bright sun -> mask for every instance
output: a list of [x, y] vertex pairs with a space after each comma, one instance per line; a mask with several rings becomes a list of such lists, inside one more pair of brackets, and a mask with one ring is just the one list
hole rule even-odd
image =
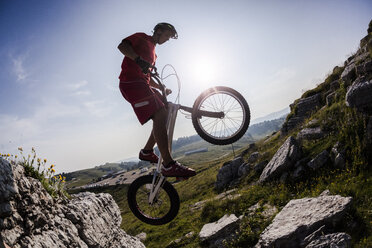
[[208, 59], [202, 58], [204, 59], [199, 58], [201, 59], [196, 59], [193, 68], [195, 77], [198, 83], [202, 84], [203, 86], [213, 84], [213, 80], [216, 80], [216, 72], [217, 72], [215, 63]]

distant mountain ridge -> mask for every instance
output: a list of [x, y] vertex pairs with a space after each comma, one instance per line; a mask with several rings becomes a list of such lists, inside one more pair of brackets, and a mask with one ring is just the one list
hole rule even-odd
[[261, 122], [268, 121], [276, 119], [279, 119], [287, 116], [290, 112], [290, 107], [287, 107], [283, 109], [269, 114], [262, 117], [261, 117], [251, 120], [251, 125], [260, 123]]

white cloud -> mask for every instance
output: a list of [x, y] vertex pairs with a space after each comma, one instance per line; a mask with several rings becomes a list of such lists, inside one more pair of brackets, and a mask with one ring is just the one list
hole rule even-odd
[[91, 92], [88, 90], [84, 90], [86, 91], [77, 91], [71, 94], [71, 95], [76, 96], [84, 96], [91, 95]]
[[86, 108], [88, 111], [88, 112], [97, 117], [102, 118], [109, 115], [111, 112], [112, 106], [111, 104], [107, 104], [104, 100], [97, 100], [95, 101], [88, 101], [83, 103], [83, 104]]
[[85, 86], [88, 85], [88, 81], [86, 80], [82, 80], [78, 82], [77, 83], [69, 84], [66, 86], [71, 90], [76, 90], [80, 89]]
[[26, 70], [24, 66], [24, 63], [26, 59], [27, 55], [21, 55], [17, 57], [15, 57], [12, 55], [10, 55], [12, 61], [13, 71], [15, 74], [17, 78], [17, 81], [22, 81], [26, 79], [29, 75]]

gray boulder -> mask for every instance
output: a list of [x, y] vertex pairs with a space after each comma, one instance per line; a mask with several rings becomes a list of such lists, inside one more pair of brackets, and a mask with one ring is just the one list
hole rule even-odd
[[241, 156], [231, 161], [224, 163], [224, 164], [218, 172], [216, 181], [215, 186], [217, 190], [221, 190], [228, 186], [232, 181], [238, 178], [238, 174], [239, 168], [244, 162]]
[[369, 114], [372, 114], [372, 80], [368, 81], [356, 80], [348, 90], [346, 96], [346, 105], [357, 109], [358, 111]]
[[203, 242], [205, 242], [209, 243], [209, 247], [223, 247], [222, 245], [222, 241], [229, 238], [237, 229], [239, 225], [239, 218], [238, 218], [233, 214], [229, 215], [226, 215], [217, 221], [212, 223], [205, 224], [202, 228], [199, 234], [200, 240]]
[[356, 76], [356, 68], [354, 60], [353, 59], [350, 63], [344, 62], [347, 63], [344, 70], [341, 75], [342, 80], [347, 83], [349, 83], [354, 80], [355, 80]]
[[40, 248], [46, 247], [145, 247], [138, 239], [130, 236], [120, 229], [121, 219], [120, 209], [110, 194], [103, 194], [83, 193], [76, 195], [70, 200], [62, 198], [55, 199], [51, 197], [38, 180], [26, 176], [24, 170], [23, 166], [15, 164], [11, 165], [5, 160], [0, 159], [0, 172], [7, 172], [8, 174], [1, 173], [0, 186], [0, 197], [3, 199], [1, 205], [11, 206], [11, 209], [4, 207], [12, 214], [4, 213], [0, 218], [0, 235], [6, 244], [13, 248], [26, 247]]
[[372, 60], [369, 60], [365, 61], [366, 62], [360, 64], [356, 67], [356, 71], [357, 75], [362, 75], [367, 74], [372, 72]]
[[299, 140], [303, 140], [301, 139], [308, 140], [312, 140], [319, 139], [325, 136], [325, 133], [322, 131], [320, 127], [316, 127], [314, 128], [307, 128], [303, 129], [298, 133], [297, 138]]
[[244, 163], [241, 165], [240, 166], [238, 170], [238, 177], [243, 177], [247, 175], [251, 169], [252, 165], [248, 163]]
[[321, 93], [317, 94], [301, 99], [295, 104], [290, 105], [291, 109], [294, 113], [294, 115], [288, 119], [286, 123], [284, 123], [282, 129], [281, 129], [283, 134], [287, 133], [291, 130], [296, 127], [300, 124], [303, 123], [306, 118], [310, 116], [311, 113], [315, 111], [320, 107], [322, 106], [322, 100]]
[[320, 196], [315, 198], [307, 198], [292, 200], [277, 214], [273, 221], [261, 234], [258, 242], [255, 248], [272, 247], [285, 247], [292, 248], [302, 247], [305, 238], [323, 225], [331, 227], [341, 221], [345, 213], [351, 204], [353, 198], [349, 197], [342, 197], [338, 195], [331, 196], [326, 194]]
[[248, 159], [248, 163], [253, 163], [257, 161], [260, 155], [260, 153], [258, 152], [253, 152]]
[[290, 136], [278, 150], [275, 154], [271, 160], [266, 166], [263, 171], [260, 177], [258, 182], [261, 183], [281, 176], [282, 173], [287, 171], [291, 169], [297, 160], [301, 155], [301, 149], [296, 140], [293, 136]]
[[263, 161], [259, 163], [256, 164], [256, 166], [255, 164], [253, 168], [256, 173], [261, 173], [265, 167], [268, 163], [268, 161], [266, 160], [264, 161]]
[[326, 104], [327, 106], [331, 106], [335, 101], [336, 97], [336, 92], [333, 92], [329, 94], [326, 96]]
[[323, 235], [318, 238], [313, 240], [311, 243], [306, 246], [306, 248], [324, 248], [328, 247], [343, 248], [350, 248], [351, 246], [351, 236], [345, 233], [332, 233], [334, 234]]
[[307, 166], [314, 170], [315, 170], [325, 165], [327, 162], [329, 158], [329, 154], [328, 151], [325, 150], [319, 154], [313, 159], [309, 162], [308, 161]]
[[330, 86], [330, 90], [333, 92], [340, 88], [340, 85], [339, 80], [334, 80], [336, 81], [331, 82]]
[[338, 168], [343, 169], [345, 166], [346, 165], [345, 152], [344, 148], [342, 148], [342, 146], [338, 141], [333, 147], [331, 151], [331, 156], [330, 156], [335, 167]]

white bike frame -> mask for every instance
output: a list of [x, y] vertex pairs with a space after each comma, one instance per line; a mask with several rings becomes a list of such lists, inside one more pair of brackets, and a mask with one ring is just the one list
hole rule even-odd
[[[168, 110], [167, 126], [168, 141], [170, 152], [171, 154], [172, 150], [172, 143], [174, 131], [175, 124], [177, 116], [178, 111], [181, 107], [181, 105], [168, 102], [167, 110]], [[157, 195], [160, 188], [165, 181], [167, 179], [161, 173], [162, 162], [163, 160], [161, 155], [160, 155], [156, 169], [154, 173], [153, 179], [150, 191], [149, 200], [148, 198], [149, 204], [152, 204], [154, 200]]]
[[[162, 88], [162, 93], [164, 97], [164, 101], [167, 106], [168, 116], [166, 125], [168, 137], [168, 141], [170, 153], [172, 152], [172, 143], [174, 131], [175, 124], [177, 116], [178, 110], [181, 109], [191, 113], [194, 112], [192, 108], [166, 101], [166, 94], [165, 87], [162, 83], [160, 77], [159, 79], [155, 66], [155, 73], [151, 73], [153, 77]], [[148, 197], [149, 204], [153, 204], [154, 201], [158, 193], [161, 186], [162, 186], [166, 179], [161, 172], [163, 158], [160, 154], [156, 169], [154, 172], [153, 178], [150, 190], [149, 199]], [[225, 113], [221, 112], [214, 112], [198, 110], [198, 115], [203, 116], [217, 118], [223, 118]]]

